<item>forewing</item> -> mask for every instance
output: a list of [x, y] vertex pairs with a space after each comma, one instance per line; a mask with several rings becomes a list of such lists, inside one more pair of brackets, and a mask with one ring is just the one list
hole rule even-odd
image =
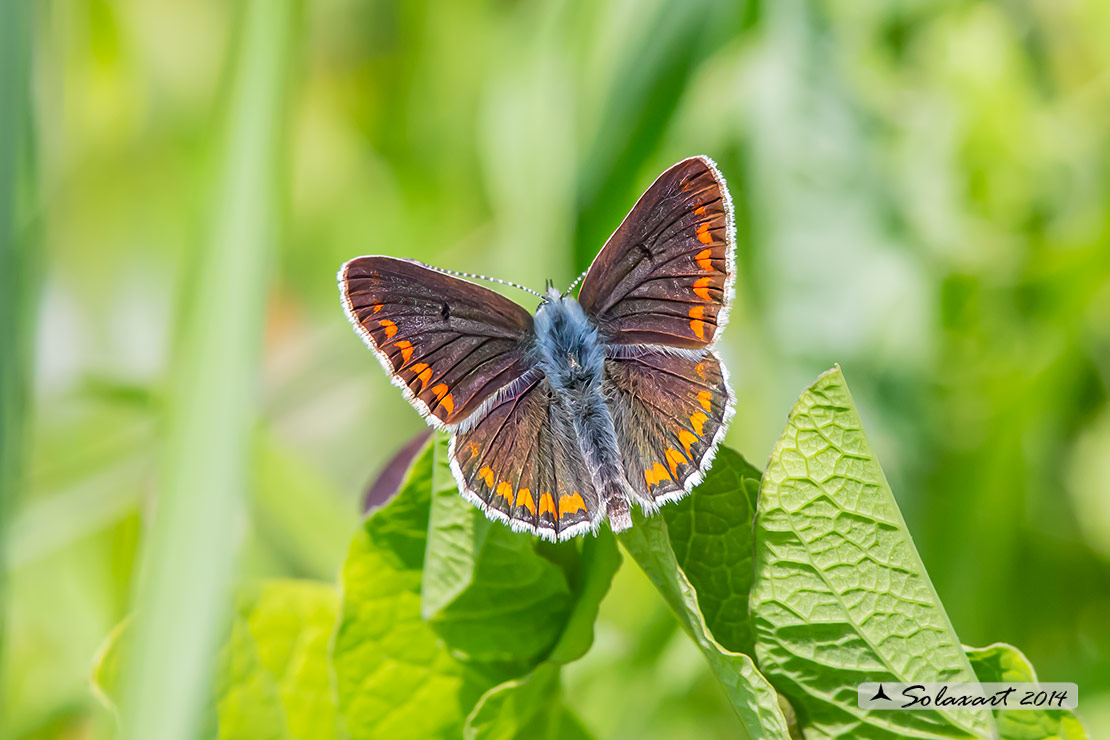
[[661, 175], [642, 196], [599, 253], [583, 281], [578, 300], [586, 311], [598, 324], [606, 341], [617, 344], [655, 344], [685, 348], [699, 348], [711, 346], [726, 322], [733, 289], [735, 237], [733, 211], [726, 185], [713, 161], [701, 155], [679, 162]]
[[501, 295], [473, 283], [437, 272], [415, 261], [378, 256], [358, 257], [344, 264], [339, 273], [339, 285], [346, 314], [409, 400], [433, 426], [449, 429], [466, 419], [497, 391], [524, 374], [528, 365], [524, 356], [532, 334], [532, 317], [526, 310]]
[[719, 357], [712, 350], [697, 358], [647, 350], [628, 357], [612, 357], [606, 360], [605, 381], [627, 478], [633, 489], [649, 510], [662, 503], [678, 498], [697, 484], [709, 466], [732, 417], [734, 400], [725, 369]]
[[574, 536], [598, 525], [598, 500], [589, 471], [585, 468], [569, 423], [554, 399], [550, 385], [541, 373], [533, 371], [497, 395], [474, 426], [457, 433], [449, 443], [452, 468], [462, 494], [492, 518], [507, 522], [516, 530], [538, 534], [553, 541]]

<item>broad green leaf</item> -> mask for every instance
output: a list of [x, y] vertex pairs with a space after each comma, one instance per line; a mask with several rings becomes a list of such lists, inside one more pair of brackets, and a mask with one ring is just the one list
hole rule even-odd
[[[335, 623], [338, 599], [334, 586], [310, 581], [276, 580], [263, 583], [239, 595], [230, 632], [221, 652], [214, 696], [207, 698], [201, 725], [219, 727], [203, 734], [221, 740], [345, 740], [329, 679], [328, 644]], [[115, 711], [120, 684], [119, 671], [131, 646], [130, 620], [125, 620], [113, 630], [97, 653], [91, 676], [94, 692], [106, 707]]]
[[[1087, 740], [1088, 736], [1077, 716], [1070, 710], [1037, 710], [1006, 710], [994, 712], [1001, 740]], [[1034, 669], [1024, 654], [1014, 647], [1003, 643], [996, 643], [983, 648], [964, 648], [978, 680], [984, 683], [999, 682], [1037, 682]]]
[[342, 597], [332, 656], [339, 706], [352, 740], [375, 738], [458, 738], [468, 712], [488, 688], [511, 677], [482, 665], [463, 663], [421, 617], [421, 587], [431, 500], [433, 449], [431, 443], [417, 456], [397, 496], [367, 519], [353, 540], [340, 579]]
[[561, 636], [575, 601], [562, 567], [537, 553], [535, 538], [488, 519], [480, 510], [460, 496], [448, 462], [446, 435], [439, 435], [434, 446], [431, 522], [425, 557], [426, 573], [422, 589], [422, 612], [431, 627], [455, 650], [477, 660], [529, 663], [547, 653]]
[[761, 474], [738, 453], [721, 446], [709, 474], [693, 494], [661, 509], [675, 558], [697, 593], [700, 609], [711, 634], [727, 650], [754, 655], [754, 640], [748, 616], [748, 602], [752, 579], [753, 536], [752, 525]]
[[[634, 526], [620, 535], [620, 541], [658, 589], [707, 659], [714, 673], [723, 686], [748, 735], [752, 738], [765, 738], [769, 740], [788, 740], [790, 736], [786, 720], [778, 702], [778, 695], [747, 655], [726, 650], [710, 635], [698, 603], [698, 594], [681, 568], [671, 547], [667, 522], [660, 516], [645, 518], [634, 512]], [[692, 496], [699, 495], [696, 488]]]
[[[576, 568], [572, 582], [576, 595], [576, 600], [559, 641], [548, 657], [551, 662], [565, 664], [579, 659], [588, 651], [593, 642], [595, 624], [601, 602], [609, 590], [613, 578], [621, 563], [621, 556], [612, 531], [602, 528], [595, 537], [587, 535], [579, 539], [580, 554], [575, 561]], [[568, 543], [560, 546], [569, 549]]]
[[799, 712], [808, 737], [863, 736], [877, 738], [913, 736], [923, 738], [997, 737], [990, 713], [970, 710], [866, 712], [858, 709], [856, 687], [861, 681], [975, 681], [974, 675], [918, 555], [883, 474], [862, 431], [861, 422], [838, 367], [822, 375], [796, 403], [763, 476], [756, 522], [755, 579], [751, 595], [751, 612], [761, 669]]
[[310, 581], [279, 580], [267, 582], [243, 595], [238, 600], [230, 637], [222, 652], [217, 695], [220, 740], [341, 740], [346, 739], [333, 697], [329, 677], [328, 644], [337, 614], [338, 598], [334, 586]]
[[560, 666], [546, 661], [525, 677], [505, 682], [493, 688], [483, 696], [467, 720], [464, 732], [465, 740], [512, 740], [516, 738], [534, 738], [538, 740], [588, 740], [590, 735], [565, 705], [559, 678]]

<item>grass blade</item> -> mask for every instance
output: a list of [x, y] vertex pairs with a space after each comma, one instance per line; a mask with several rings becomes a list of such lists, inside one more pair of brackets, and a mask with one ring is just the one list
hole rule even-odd
[[25, 146], [29, 140], [27, 124], [30, 119], [29, 79], [30, 71], [31, 3], [24, 0], [13, 0], [0, 5], [0, 659], [3, 655], [4, 616], [6, 612], [4, 584], [7, 518], [22, 476], [25, 447], [25, 432], [30, 390], [33, 277], [31, 243], [20, 222], [21, 194], [30, 162]]
[[295, 0], [249, 0], [244, 8], [217, 166], [216, 196], [208, 240], [194, 253], [184, 294], [172, 392], [168, 410], [166, 463], [155, 518], [144, 545], [143, 577], [136, 593], [135, 649], [127, 666], [121, 712], [122, 738], [182, 740], [195, 737], [212, 673], [213, 650], [228, 607], [229, 574], [234, 560], [235, 523], [244, 499], [255, 404], [267, 269], [274, 238], [278, 142], [282, 120], [285, 80], [295, 12]]

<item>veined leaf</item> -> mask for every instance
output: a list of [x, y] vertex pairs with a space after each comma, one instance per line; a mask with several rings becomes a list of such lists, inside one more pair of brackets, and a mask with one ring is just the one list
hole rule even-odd
[[[769, 740], [790, 740], [787, 722], [779, 705], [777, 694], [747, 655], [730, 651], [721, 646], [710, 634], [698, 603], [698, 594], [681, 568], [671, 547], [667, 522], [660, 516], [645, 518], [634, 512], [633, 527], [620, 535], [620, 541], [658, 589], [707, 659], [714, 673], [723, 686], [748, 735], [752, 738], [765, 738]], [[697, 488], [690, 496], [699, 495]], [[707, 482], [715, 474], [711, 471]]]
[[473, 659], [532, 664], [549, 651], [562, 634], [575, 602], [563, 568], [537, 553], [535, 538], [490, 520], [472, 504], [461, 497], [449, 468], [446, 435], [438, 435], [434, 446], [431, 521], [425, 556], [425, 576], [422, 586], [422, 612], [431, 627], [452, 647]]
[[[1071, 710], [1053, 709], [1030, 709], [1026, 710], [1003, 710], [994, 712], [1001, 740], [1087, 740], [1088, 736], [1077, 716]], [[1037, 682], [1034, 669], [1024, 654], [1014, 647], [1003, 643], [996, 643], [983, 648], [964, 648], [979, 681], [984, 683], [999, 682]]]
[[280, 580], [267, 582], [239, 597], [230, 637], [222, 652], [217, 707], [220, 740], [346, 740], [329, 680], [328, 644], [338, 610], [338, 596], [333, 585], [308, 581]]
[[342, 598], [331, 658], [335, 675], [339, 706], [352, 740], [375, 738], [458, 738], [467, 714], [487, 689], [511, 677], [500, 670], [461, 661], [421, 617], [421, 590], [431, 499], [434, 446], [429, 444], [414, 462], [398, 494], [387, 505], [370, 516], [354, 538], [340, 578]]
[[513, 740], [517, 738], [533, 738], [537, 740], [589, 740], [590, 736], [577, 719], [565, 706], [559, 681], [560, 666], [546, 661], [525, 677], [500, 684], [489, 691], [483, 696], [467, 720], [464, 732], [465, 740]]
[[753, 538], [752, 525], [761, 474], [737, 452], [721, 446], [710, 472], [693, 494], [662, 508], [661, 513], [667, 525], [669, 540], [677, 562], [697, 593], [699, 607], [711, 634], [722, 646], [731, 651], [754, 655], [754, 640], [748, 615], [748, 602], [752, 579]]
[[866, 712], [857, 706], [857, 685], [862, 681], [967, 682], [976, 679], [917, 553], [889, 487], [863, 433], [860, 419], [838, 367], [822, 375], [797, 401], [764, 473], [755, 527], [757, 548], [751, 610], [760, 667], [798, 712], [808, 737], [931, 738], [998, 737], [990, 713], [972, 710]]

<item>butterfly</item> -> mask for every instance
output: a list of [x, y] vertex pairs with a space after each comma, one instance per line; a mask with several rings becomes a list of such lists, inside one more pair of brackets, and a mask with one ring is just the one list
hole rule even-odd
[[734, 397], [723, 362], [713, 348], [728, 318], [735, 273], [734, 212], [724, 179], [711, 159], [698, 155], [673, 165], [655, 180], [605, 244], [585, 274], [576, 299], [549, 286], [534, 314], [490, 289], [417, 261], [383, 256], [360, 256], [343, 264], [337, 276], [345, 313], [406, 398], [433, 427], [452, 433], [447, 454], [461, 494], [491, 518], [554, 541], [597, 530], [605, 518], [615, 532], [631, 527], [630, 502], [636, 502], [648, 514], [691, 491], [708, 469], [733, 415]]

